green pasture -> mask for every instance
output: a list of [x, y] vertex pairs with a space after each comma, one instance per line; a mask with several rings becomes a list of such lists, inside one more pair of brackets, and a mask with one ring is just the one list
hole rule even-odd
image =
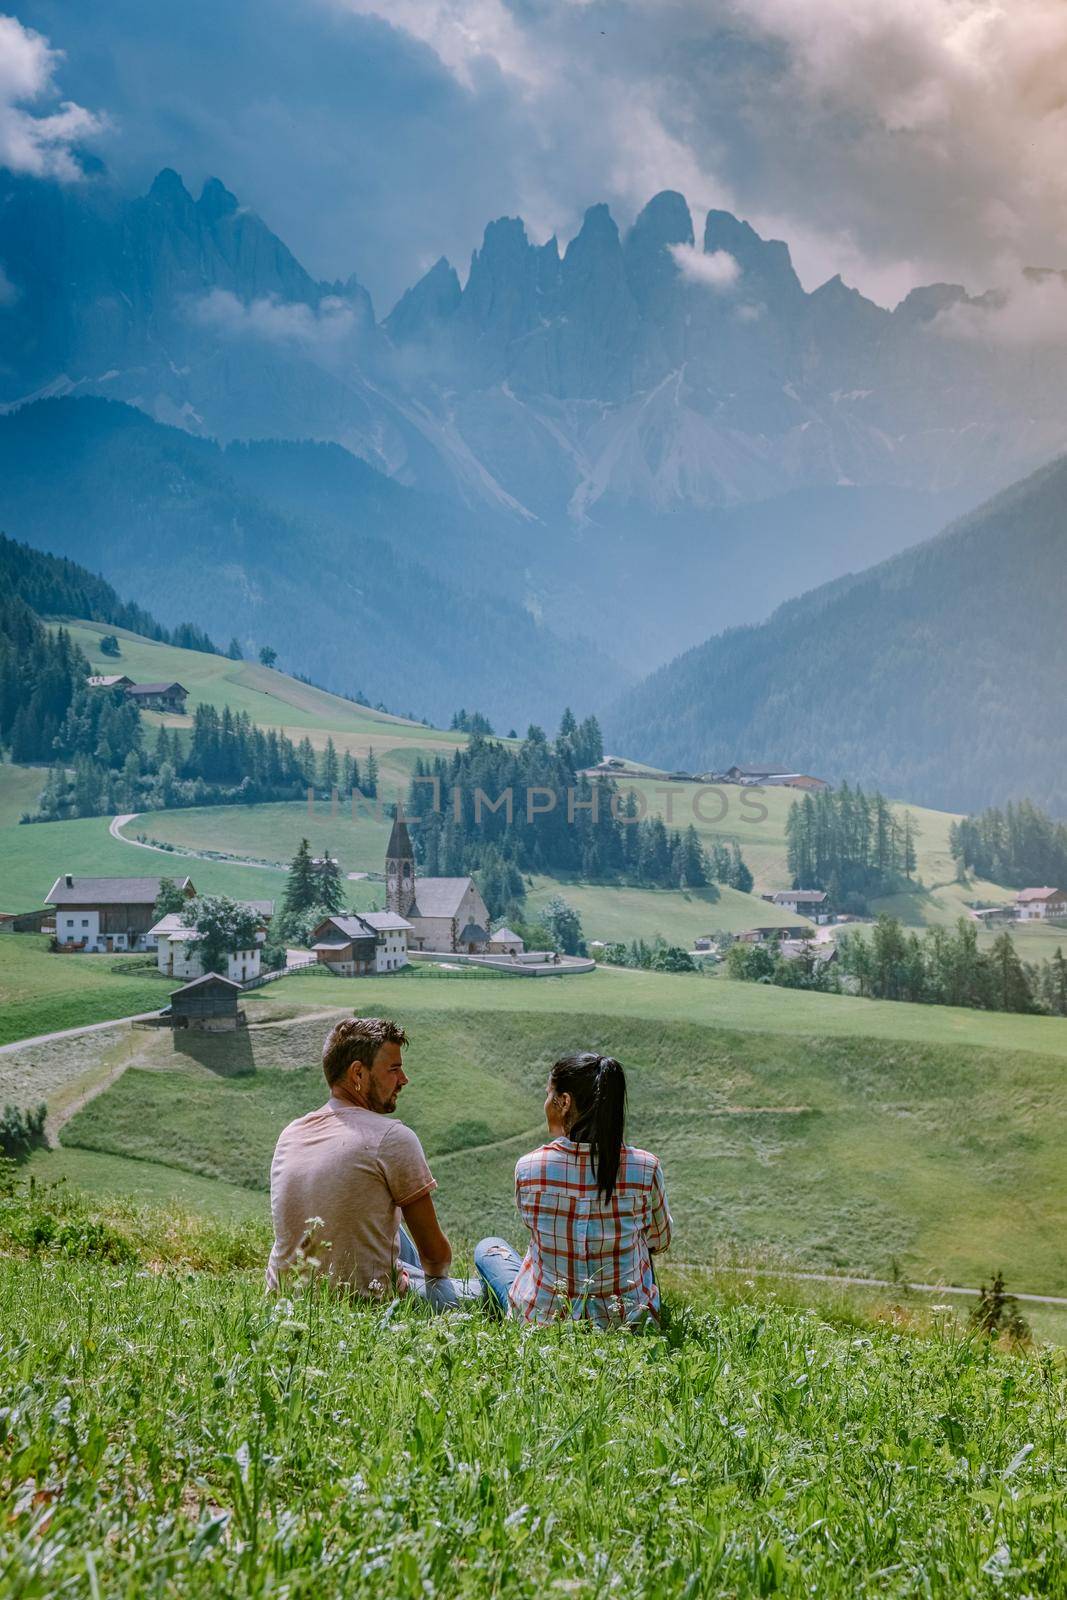
[[[13, 934], [0, 937], [0, 1045], [41, 1033], [63, 1030], [161, 1008], [174, 984], [166, 980], [144, 956], [50, 954], [45, 936]], [[6, 1061], [0, 1056], [0, 1083]]]
[[314, 854], [329, 853], [339, 859], [343, 872], [362, 871], [382, 875], [391, 822], [384, 808], [380, 821], [369, 802], [356, 804], [317, 799], [310, 802], [273, 803], [236, 807], [208, 807], [144, 813], [122, 830], [130, 837], [144, 832], [148, 837], [198, 851], [216, 851], [288, 865], [302, 838], [308, 838]]
[[754, 926], [813, 926], [809, 919], [784, 911], [754, 896], [725, 887], [688, 890], [654, 889], [560, 881], [539, 876], [526, 896], [530, 920], [556, 895], [578, 910], [586, 939], [627, 943], [642, 938], [650, 942], [660, 935], [670, 944], [691, 948], [694, 938], [725, 931], [735, 934]]
[[[662, 1155], [677, 1226], [676, 1260], [709, 1263], [722, 1254], [768, 1251], [806, 1268], [972, 1285], [1000, 1266], [1017, 1288], [1067, 1294], [1062, 1242], [1067, 1216], [1061, 1152], [1067, 1133], [1067, 1030], [1053, 1022], [875, 1003], [658, 974], [599, 972], [586, 978], [468, 984], [439, 981], [290, 979], [261, 992], [249, 1030], [216, 1038], [143, 1034], [126, 1072], [74, 1116], [61, 1131], [63, 1146], [139, 1163], [261, 1192], [280, 1126], [326, 1098], [318, 1058], [334, 1005], [399, 1016], [412, 1037], [402, 1115], [421, 1134], [440, 1184], [439, 1203], [447, 1225], [468, 1244], [485, 1231], [515, 1232], [510, 1179], [517, 1155], [541, 1141], [543, 1082], [557, 1054], [585, 1046], [617, 1054], [630, 1069], [633, 1138]], [[774, 1001], [801, 1001], [790, 1017]]]

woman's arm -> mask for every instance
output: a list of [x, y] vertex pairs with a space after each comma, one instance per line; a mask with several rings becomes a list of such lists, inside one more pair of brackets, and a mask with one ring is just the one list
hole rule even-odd
[[647, 1233], [648, 1247], [651, 1254], [663, 1253], [669, 1249], [672, 1233], [672, 1219], [668, 1208], [661, 1166], [657, 1159], [653, 1171], [649, 1226]]

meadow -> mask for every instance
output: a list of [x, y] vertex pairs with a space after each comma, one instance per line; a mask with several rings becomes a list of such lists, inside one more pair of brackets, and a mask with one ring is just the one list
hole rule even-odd
[[1021, 1597], [1064, 1593], [1067, 1565], [1061, 1522], [1067, 1383], [1062, 1360], [1001, 1351], [949, 1323], [920, 1338], [892, 1324], [837, 1318], [710, 1289], [669, 1299], [664, 1333], [623, 1339], [572, 1326], [530, 1332], [474, 1313], [429, 1321], [418, 1306], [356, 1307], [323, 1294], [268, 1302], [253, 1272], [145, 1270], [107, 1220], [70, 1209], [48, 1228], [40, 1199], [31, 1217], [0, 1203], [9, 1252], [0, 1275], [0, 1384], [10, 1397], [0, 1458], [7, 1511], [0, 1537], [4, 1589], [24, 1600], [58, 1595], [317, 1596], [530, 1600], [557, 1593], [585, 1600], [745, 1600], [758, 1596]]
[[[617, 1053], [631, 1072], [631, 1137], [663, 1157], [678, 1229], [676, 1259], [709, 1265], [728, 1254], [747, 1261], [770, 1256], [793, 1267], [971, 1286], [1001, 1267], [1015, 1288], [1054, 1295], [1067, 1293], [1062, 1246], [1067, 1217], [1061, 1154], [1067, 1131], [1067, 1030], [1046, 1019], [1012, 1018], [785, 992], [760, 986], [633, 972], [602, 971], [575, 979], [451, 982], [445, 977], [393, 977], [354, 983], [319, 977], [286, 979], [248, 998], [252, 1026], [240, 1035], [209, 1038], [136, 1031], [121, 1073], [62, 1126], [62, 1149], [33, 1159], [99, 1192], [124, 1188], [155, 1200], [195, 1179], [198, 1203], [226, 1215], [245, 1214], [237, 1192], [264, 1197], [271, 1150], [281, 1125], [326, 1098], [318, 1059], [325, 1031], [342, 1007], [398, 1015], [411, 1033], [402, 1115], [420, 1133], [439, 1181], [440, 1212], [457, 1241], [470, 1245], [485, 1231], [515, 1232], [510, 1178], [517, 1155], [541, 1141], [541, 1093], [548, 1066], [565, 1049], [584, 1046]], [[36, 1086], [47, 1076], [31, 1046], [19, 1054]]]
[[[145, 714], [149, 728], [163, 722], [169, 727], [190, 727], [192, 707], [199, 702], [247, 714], [258, 726], [280, 728], [297, 742], [306, 735], [318, 750], [332, 737], [339, 752], [347, 748], [361, 760], [372, 746], [381, 763], [383, 783], [406, 785], [416, 753], [430, 751], [450, 752], [466, 741], [463, 735], [433, 729], [409, 719], [374, 710], [251, 661], [233, 661], [228, 658], [157, 643], [123, 630], [88, 622], [68, 623], [71, 634], [90, 660], [94, 673], [124, 673], [138, 682], [179, 681], [189, 692], [187, 716]], [[109, 632], [118, 636], [121, 654], [118, 658], [101, 655], [100, 638]]]
[[89, 955], [64, 956], [50, 954], [46, 936], [13, 934], [0, 939], [0, 1044], [158, 1009], [166, 1004], [170, 988], [176, 986], [157, 972], [154, 959], [143, 956]]

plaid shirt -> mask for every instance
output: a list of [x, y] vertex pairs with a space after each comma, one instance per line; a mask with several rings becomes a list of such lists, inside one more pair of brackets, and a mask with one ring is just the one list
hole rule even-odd
[[610, 1203], [599, 1199], [587, 1144], [560, 1137], [519, 1159], [516, 1168], [516, 1203], [531, 1235], [530, 1245], [509, 1294], [515, 1314], [525, 1321], [539, 1323], [569, 1316], [606, 1327], [658, 1317], [660, 1301], [649, 1256], [669, 1248], [671, 1227], [660, 1163], [654, 1154], [627, 1145], [622, 1148], [617, 1183]]

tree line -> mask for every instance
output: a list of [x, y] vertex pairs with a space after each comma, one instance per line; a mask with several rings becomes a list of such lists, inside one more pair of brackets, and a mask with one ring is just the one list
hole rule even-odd
[[[98, 816], [116, 811], [154, 811], [189, 805], [249, 805], [266, 800], [302, 800], [310, 789], [329, 798], [334, 789], [358, 790], [371, 799], [378, 795], [378, 760], [372, 748], [362, 762], [329, 739], [318, 753], [306, 735], [298, 744], [275, 728], [258, 728], [247, 713], [197, 704], [189, 733], [162, 725], [150, 742], [138, 708], [119, 689], [86, 688], [82, 677], [59, 724], [45, 705], [31, 700], [28, 715], [42, 717], [45, 733], [56, 727], [48, 750], [28, 750], [16, 718], [10, 740], [11, 760], [51, 760], [52, 766], [36, 812], [23, 821], [48, 822], [75, 816]], [[58, 659], [62, 662], [62, 642], [56, 634]], [[75, 678], [83, 668], [75, 664]]]
[[990, 808], [951, 825], [949, 839], [952, 855], [961, 869], [1002, 885], [1019, 888], [1044, 885], [1067, 888], [1067, 824], [1054, 821], [1028, 799], [999, 808]]
[[890, 893], [913, 878], [916, 868], [916, 842], [920, 831], [910, 811], [898, 819], [885, 796], [843, 783], [836, 790], [807, 795], [790, 809], [787, 820], [788, 868], [795, 888], [824, 890], [835, 910], [864, 915], [868, 900]]
[[407, 798], [406, 813], [419, 823], [412, 833], [420, 871], [429, 876], [475, 876], [491, 914], [509, 914], [525, 896], [525, 877], [537, 874], [668, 888], [709, 888], [720, 882], [749, 892], [753, 879], [737, 844], [721, 842], [707, 853], [694, 826], [670, 830], [661, 817], [642, 818], [636, 793], [622, 794], [607, 775], [582, 776], [584, 769], [602, 759], [603, 747], [595, 717], [579, 723], [568, 709], [553, 744], [542, 729], [532, 725], [518, 747], [475, 733], [465, 749], [431, 759], [417, 758]]
[[735, 944], [727, 953], [727, 972], [731, 977], [792, 987], [856, 993], [868, 998], [986, 1010], [1067, 1017], [1067, 962], [1061, 948], [1050, 958], [1037, 963], [1023, 963], [1008, 931], [1001, 932], [988, 950], [979, 949], [977, 925], [961, 917], [954, 928], [930, 927], [920, 933], [905, 928], [898, 919], [882, 914], [867, 935], [859, 931], [839, 937], [836, 970], [820, 957], [814, 945], [794, 956], [783, 957], [777, 940], [765, 945]]
[[0, 535], [0, 593], [9, 598], [18, 598], [38, 616], [71, 617], [109, 624], [162, 643], [213, 654], [222, 653], [203, 630], [188, 621], [169, 629], [160, 624], [150, 613], [134, 603], [123, 601], [108, 582], [71, 560], [51, 555]]

